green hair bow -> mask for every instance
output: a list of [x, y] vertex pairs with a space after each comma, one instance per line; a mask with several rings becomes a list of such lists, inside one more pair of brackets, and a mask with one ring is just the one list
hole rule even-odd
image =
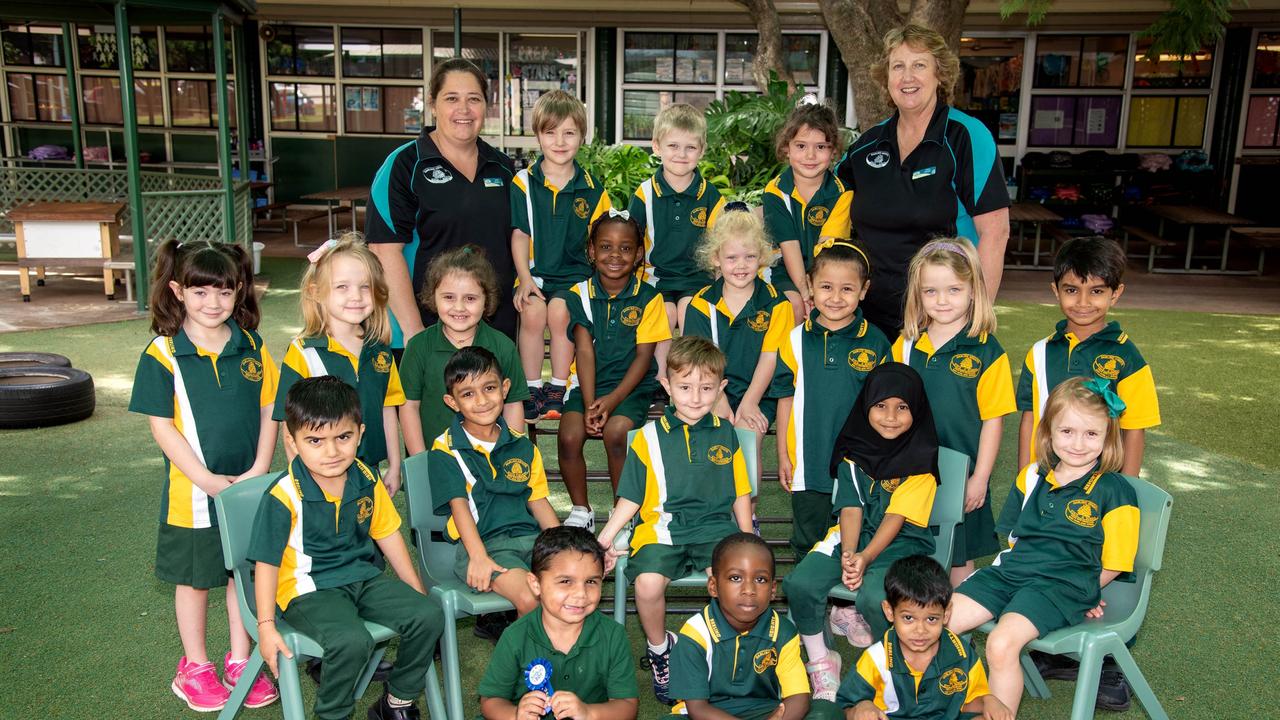
[[1112, 389], [1109, 381], [1099, 378], [1094, 378], [1083, 383], [1084, 387], [1103, 399], [1107, 407], [1108, 413], [1111, 418], [1119, 418], [1126, 409], [1126, 404]]

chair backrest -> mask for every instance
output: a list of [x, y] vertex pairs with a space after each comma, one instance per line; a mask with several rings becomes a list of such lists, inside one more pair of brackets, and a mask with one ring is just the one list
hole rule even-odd
[[449, 515], [436, 515], [428, 469], [429, 453], [420, 453], [406, 459], [402, 465], [402, 475], [411, 532], [418, 548], [419, 568], [425, 584], [429, 586], [440, 585], [440, 581], [432, 571], [432, 567], [447, 575], [453, 566], [456, 552], [455, 545], [447, 540], [445, 536]]
[[1102, 594], [1107, 604], [1106, 614], [1113, 623], [1115, 618], [1126, 618], [1116, 633], [1126, 640], [1136, 632], [1146, 613], [1154, 573], [1160, 570], [1171, 516], [1172, 498], [1166, 491], [1148, 482], [1134, 477], [1124, 476], [1134, 489], [1140, 514], [1139, 540], [1132, 577], [1115, 580], [1105, 587]]
[[254, 521], [263, 495], [282, 474], [276, 472], [239, 481], [220, 491], [214, 498], [215, 509], [218, 517], [220, 540], [226, 569], [232, 572], [236, 587], [236, 592], [245, 626], [255, 641], [257, 640], [257, 612], [253, 581], [252, 565], [246, 558], [253, 531]]
[[940, 478], [929, 520], [930, 525], [937, 528], [934, 557], [944, 568], [949, 568], [956, 529], [963, 520], [964, 514], [964, 494], [969, 472], [969, 457], [963, 453], [949, 448], [939, 447], [938, 462]]
[[[751, 489], [751, 494], [754, 498], [758, 494], [759, 482], [758, 454], [756, 448], [756, 437], [754, 432], [748, 429], [735, 428], [739, 444], [743, 454]], [[640, 429], [638, 428], [628, 431], [627, 440], [628, 447], [630, 446]]]

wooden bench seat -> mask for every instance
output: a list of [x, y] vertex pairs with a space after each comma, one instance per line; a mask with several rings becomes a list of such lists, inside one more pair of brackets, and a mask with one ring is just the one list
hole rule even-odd
[[1246, 227], [1231, 227], [1232, 234], [1244, 239], [1247, 245], [1259, 251], [1258, 275], [1263, 275], [1266, 251], [1270, 249], [1280, 249], [1280, 227], [1269, 227], [1250, 226]]
[[1143, 241], [1148, 244], [1147, 267], [1149, 274], [1154, 268], [1154, 261], [1160, 249], [1175, 246], [1175, 242], [1161, 237], [1153, 232], [1137, 226], [1125, 224], [1118, 227], [1123, 237], [1123, 244], [1127, 253], [1129, 239], [1133, 237]]

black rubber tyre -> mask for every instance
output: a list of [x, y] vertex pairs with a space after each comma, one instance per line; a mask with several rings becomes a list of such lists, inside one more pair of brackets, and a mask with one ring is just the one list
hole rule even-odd
[[43, 427], [79, 421], [93, 415], [96, 401], [93, 381], [90, 375], [82, 370], [66, 367], [27, 366], [0, 368], [0, 429], [13, 429]]
[[72, 367], [69, 358], [59, 354], [38, 352], [0, 352], [0, 368], [7, 368], [33, 365], [63, 367]]

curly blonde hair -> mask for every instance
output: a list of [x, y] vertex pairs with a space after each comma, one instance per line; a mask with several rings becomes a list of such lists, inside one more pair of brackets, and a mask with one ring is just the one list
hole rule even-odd
[[984, 333], [995, 333], [997, 321], [992, 304], [987, 292], [977, 253], [971, 242], [964, 238], [954, 237], [941, 237], [930, 241], [919, 250], [911, 261], [908, 270], [908, 286], [905, 299], [902, 334], [913, 341], [921, 336], [927, 330], [930, 320], [924, 310], [921, 295], [922, 276], [925, 267], [933, 265], [949, 268], [962, 281], [969, 285], [971, 292], [971, 304], [968, 312], [969, 326], [967, 337], [977, 337]]
[[731, 211], [722, 213], [715, 224], [705, 232], [702, 240], [695, 249], [695, 259], [699, 267], [714, 274], [717, 272], [716, 260], [723, 246], [731, 240], [740, 242], [758, 253], [760, 269], [772, 266], [776, 260], [774, 247], [769, 239], [763, 221], [750, 211]]
[[945, 104], [950, 104], [960, 72], [960, 62], [958, 56], [951, 49], [942, 35], [934, 30], [917, 24], [910, 24], [891, 30], [884, 37], [882, 55], [870, 65], [871, 74], [886, 99], [890, 99], [888, 91], [889, 55], [904, 43], [916, 51], [928, 51], [935, 59], [935, 72], [938, 82], [938, 97]]
[[299, 338], [319, 337], [327, 334], [327, 320], [324, 303], [329, 291], [333, 261], [340, 256], [351, 257], [364, 266], [369, 278], [374, 310], [361, 324], [365, 342], [390, 343], [391, 330], [388, 312], [389, 291], [381, 263], [365, 243], [361, 234], [357, 232], [348, 232], [338, 238], [334, 245], [324, 252], [318, 260], [307, 267], [301, 279], [300, 306], [304, 324]]

